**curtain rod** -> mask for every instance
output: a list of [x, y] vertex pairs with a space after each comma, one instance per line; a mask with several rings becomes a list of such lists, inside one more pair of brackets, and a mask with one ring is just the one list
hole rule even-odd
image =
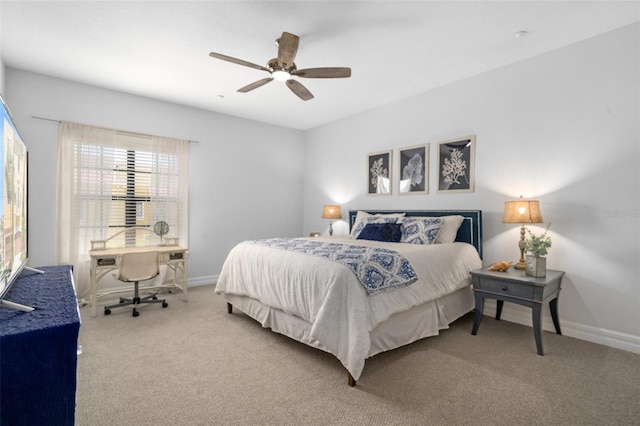
[[[60, 120], [54, 119], [32, 115], [31, 118], [46, 121], [52, 122], [59, 123], [62, 121]], [[118, 132], [126, 133], [127, 134], [138, 135], [148, 137], [152, 137], [155, 135], [145, 134], [143, 133], [126, 131], [114, 129]], [[199, 143], [198, 141], [192, 140], [187, 140], [187, 142], [192, 143]]]

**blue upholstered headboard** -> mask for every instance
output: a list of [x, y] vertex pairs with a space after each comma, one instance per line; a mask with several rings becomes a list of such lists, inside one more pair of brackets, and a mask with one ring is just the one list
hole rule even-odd
[[[405, 213], [406, 216], [435, 217], [454, 215], [462, 215], [464, 219], [459, 229], [456, 237], [456, 241], [469, 243], [475, 247], [482, 259], [483, 254], [482, 251], [482, 210], [360, 210], [372, 214]], [[353, 227], [358, 210], [349, 210], [349, 230]]]

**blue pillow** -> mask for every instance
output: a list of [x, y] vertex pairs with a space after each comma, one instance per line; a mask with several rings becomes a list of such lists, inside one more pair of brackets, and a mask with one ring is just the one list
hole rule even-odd
[[401, 242], [405, 243], [429, 245], [434, 243], [444, 221], [440, 218], [403, 218], [401, 225]]
[[368, 224], [378, 224], [397, 223], [398, 217], [374, 215], [370, 215], [362, 219], [356, 224], [351, 233], [352, 237], [357, 239], [360, 233], [364, 227]]
[[370, 223], [365, 225], [361, 232], [358, 234], [357, 239], [369, 240], [387, 242], [400, 242], [401, 236], [402, 236], [401, 225], [396, 223]]

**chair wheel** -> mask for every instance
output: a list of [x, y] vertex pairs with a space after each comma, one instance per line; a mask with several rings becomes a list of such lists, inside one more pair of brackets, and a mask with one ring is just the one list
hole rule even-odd
[[104, 314], [105, 315], [109, 315], [111, 314], [111, 310], [106, 308], [105, 307]]
[[156, 295], [153, 295], [152, 300], [157, 300], [158, 299]]
[[168, 307], [168, 303], [167, 302], [163, 302], [162, 305], [163, 309], [164, 308]]
[[139, 312], [138, 311], [134, 309], [132, 315], [134, 317], [135, 317], [139, 316]]

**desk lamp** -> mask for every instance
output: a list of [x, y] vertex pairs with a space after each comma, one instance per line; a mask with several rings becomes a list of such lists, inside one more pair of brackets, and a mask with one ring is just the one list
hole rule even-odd
[[524, 270], [526, 267], [524, 258], [525, 238], [525, 223], [543, 223], [543, 221], [539, 205], [539, 201], [535, 200], [525, 200], [521, 195], [520, 199], [513, 201], [506, 201], [504, 206], [503, 223], [521, 223], [520, 239], [518, 244], [520, 252], [520, 260], [513, 268]]
[[342, 217], [341, 213], [341, 209], [339, 205], [324, 205], [323, 209], [322, 218], [325, 219], [330, 219], [329, 232], [330, 237], [333, 235], [332, 220], [337, 219], [341, 219]]

